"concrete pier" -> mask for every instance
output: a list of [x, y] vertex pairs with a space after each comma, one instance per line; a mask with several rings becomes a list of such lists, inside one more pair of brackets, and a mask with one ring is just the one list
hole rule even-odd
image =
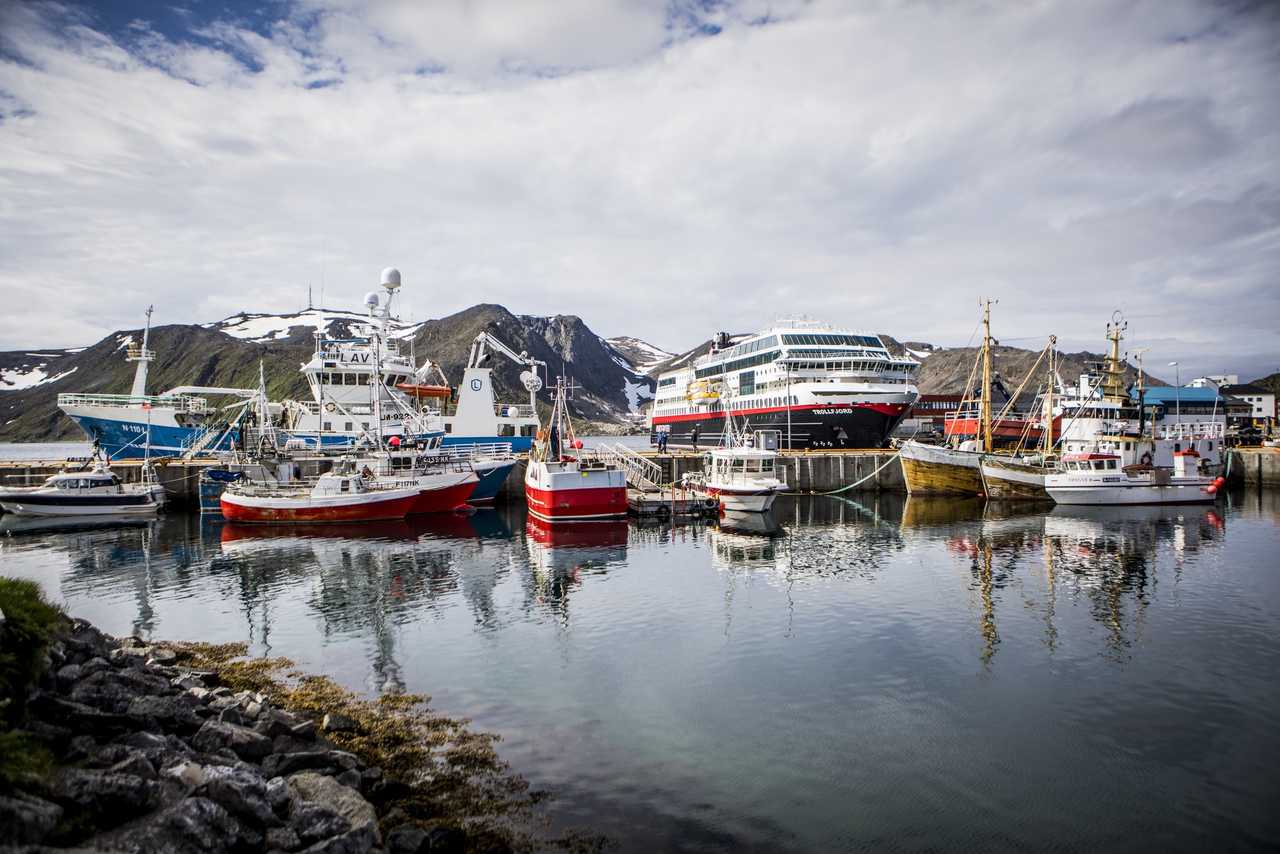
[[1243, 447], [1228, 450], [1228, 478], [1231, 483], [1240, 483], [1251, 486], [1262, 486], [1273, 487], [1280, 486], [1280, 449], [1261, 447]]

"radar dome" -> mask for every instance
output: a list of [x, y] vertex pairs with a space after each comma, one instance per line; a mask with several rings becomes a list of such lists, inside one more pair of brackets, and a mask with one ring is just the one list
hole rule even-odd
[[398, 289], [401, 285], [401, 275], [399, 270], [393, 267], [388, 267], [383, 270], [381, 276], [381, 286], [389, 290], [393, 290]]
[[380, 303], [379, 293], [370, 291], [364, 296], [364, 304], [370, 308], [376, 308]]

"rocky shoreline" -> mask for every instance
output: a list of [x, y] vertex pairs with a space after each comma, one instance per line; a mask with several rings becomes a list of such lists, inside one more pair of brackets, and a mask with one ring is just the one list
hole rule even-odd
[[414, 787], [334, 743], [357, 734], [367, 724], [343, 712], [287, 711], [261, 691], [232, 689], [216, 669], [205, 669], [179, 645], [150, 645], [137, 638], [114, 639], [82, 620], [64, 620], [64, 626], [44, 648], [39, 675], [25, 696], [25, 714], [4, 736], [12, 758], [15, 744], [37, 766], [36, 754], [45, 757], [45, 767], [0, 776], [0, 852], [105, 851], [145, 854], [164, 852], [307, 852], [311, 854], [407, 854], [513, 850], [499, 834], [470, 834], [455, 819], [433, 824], [405, 811]]

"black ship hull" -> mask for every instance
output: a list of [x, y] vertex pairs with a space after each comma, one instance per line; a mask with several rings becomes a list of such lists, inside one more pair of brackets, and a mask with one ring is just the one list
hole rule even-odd
[[[762, 430], [779, 431], [779, 449], [882, 448], [907, 411], [909, 406], [903, 404], [857, 405], [798, 407], [745, 413], [733, 412], [733, 418], [738, 432], [752, 432]], [[725, 412], [709, 411], [704, 415], [659, 416], [653, 419], [650, 441], [656, 444], [659, 431], [667, 431], [669, 445], [680, 447], [714, 448], [720, 445], [725, 426]]]

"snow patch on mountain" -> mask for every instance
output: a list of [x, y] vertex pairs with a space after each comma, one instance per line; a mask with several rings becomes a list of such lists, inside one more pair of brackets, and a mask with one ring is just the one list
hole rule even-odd
[[79, 368], [73, 367], [68, 370], [49, 377], [46, 371], [47, 363], [41, 363], [37, 365], [0, 370], [0, 390], [8, 391], [26, 389], [55, 382], [75, 372]]
[[[309, 309], [298, 313], [285, 315], [271, 314], [241, 313], [212, 323], [204, 324], [206, 328], [217, 329], [238, 339], [260, 343], [288, 340], [295, 329], [304, 328], [328, 335], [334, 323], [360, 324], [369, 322], [370, 318], [365, 314], [347, 311], [319, 309]], [[401, 340], [411, 338], [423, 324], [403, 324], [393, 320], [391, 324], [392, 337]]]
[[620, 336], [602, 340], [610, 349], [621, 356], [626, 362], [615, 360], [622, 366], [635, 373], [646, 374], [655, 367], [670, 359], [673, 355], [640, 339], [628, 336]]
[[627, 381], [624, 385], [623, 392], [628, 402], [629, 412], [634, 415], [641, 414], [641, 401], [652, 399], [654, 394], [649, 381]]

